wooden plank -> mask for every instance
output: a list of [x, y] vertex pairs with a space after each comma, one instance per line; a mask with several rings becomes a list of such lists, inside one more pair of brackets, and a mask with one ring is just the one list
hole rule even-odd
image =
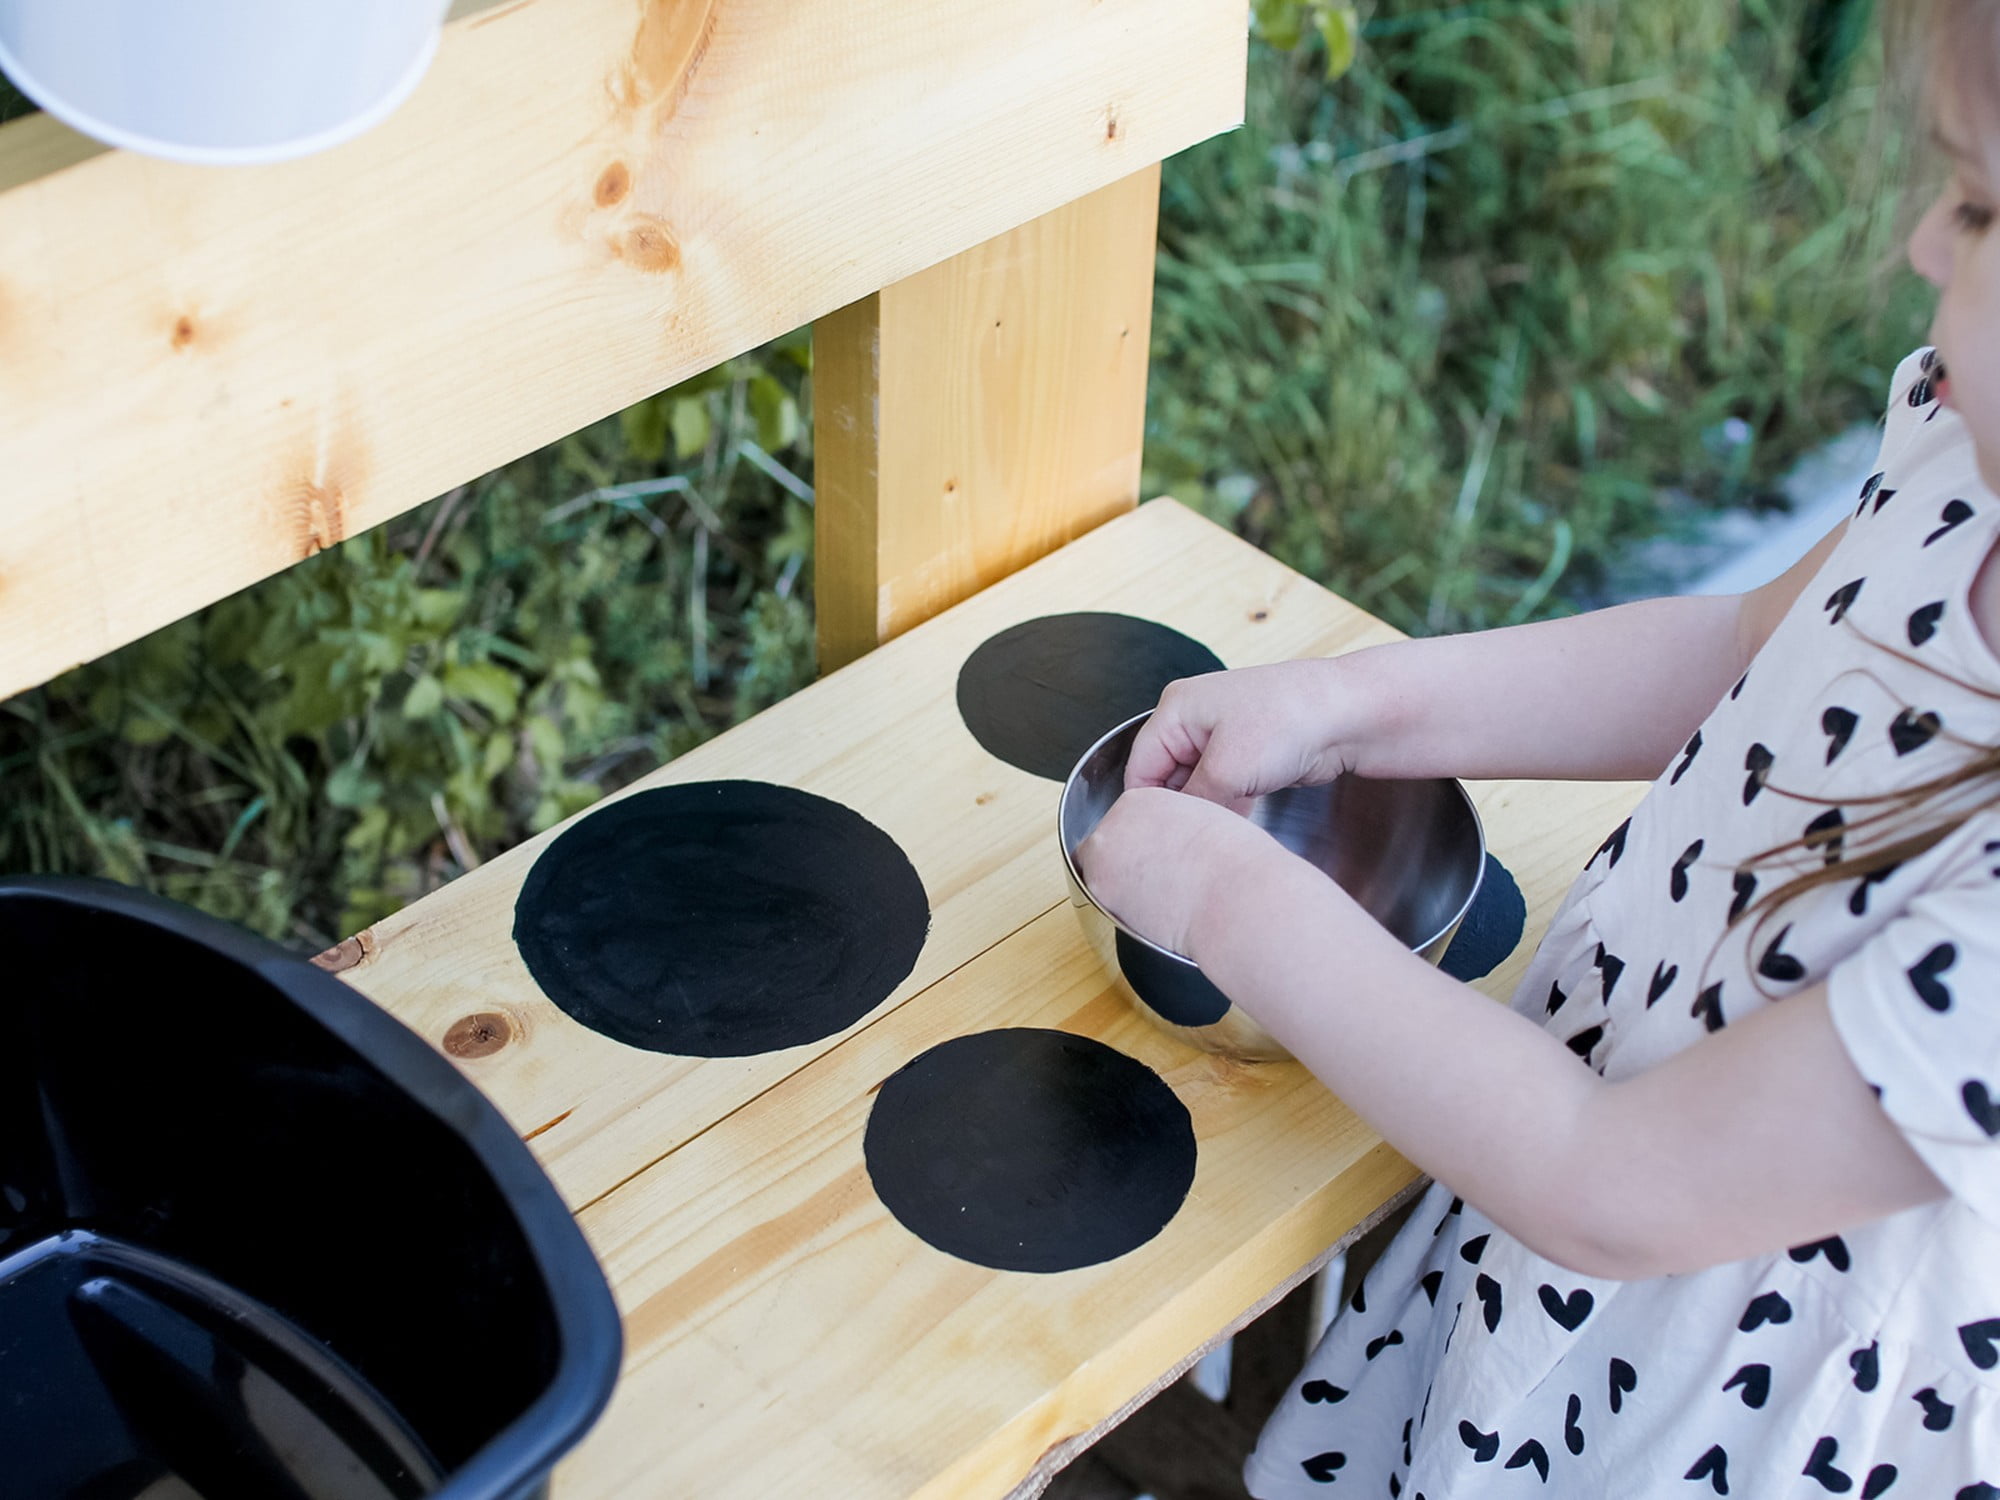
[[[1157, 164], [839, 310], [815, 325], [816, 603], [822, 668], [838, 667], [1138, 503], [1159, 181]], [[1106, 119], [1108, 138], [1123, 128], [1114, 113]]]
[[[797, 786], [849, 805], [889, 833], [912, 859], [932, 903], [932, 931], [915, 971], [888, 1001], [894, 1006], [1066, 899], [1054, 827], [1057, 786], [992, 758], [963, 727], [952, 692], [960, 664], [984, 640], [1023, 619], [1078, 608], [1110, 609], [1170, 621], [1237, 666], [1391, 639], [1393, 632], [1174, 502], [1159, 501], [1107, 525], [644, 779], [626, 792], [695, 779], [751, 777]], [[827, 1045], [744, 1059], [695, 1060], [639, 1052], [586, 1031], [541, 995], [510, 941], [514, 900], [529, 867], [559, 830], [552, 829], [345, 943], [344, 976], [449, 1052], [524, 1134], [573, 1206], [588, 1204], [802, 1065]]]
[[[607, 1416], [556, 1476], [564, 1500], [684, 1495], [723, 1500], [774, 1495], [809, 1474], [816, 1492], [850, 1499], [1003, 1496], [1063, 1439], [1096, 1426], [1409, 1179], [1413, 1170], [1295, 1065], [1244, 1065], [1194, 1051], [1144, 1020], [1114, 991], [1067, 908], [1056, 910], [821, 1058], [581, 1216], [621, 1301], [628, 1347], [625, 1370]], [[1199, 1146], [1196, 1180], [1181, 1213], [1148, 1245], [1105, 1265], [1050, 1276], [997, 1272], [943, 1255], [908, 1233], [879, 1206], [862, 1165], [861, 1142], [874, 1087], [916, 1055], [952, 1037], [995, 1026], [1049, 1026], [1096, 1037], [1156, 1069], [1191, 1110]]]
[[220, 170], [107, 152], [67, 161], [41, 119], [0, 126], [0, 267], [0, 696], [92, 657], [646, 395], [1119, 179], [1241, 119], [1245, 39], [1242, 0], [997, 0], [978, 7], [886, 0], [524, 0], [455, 21], [425, 82], [387, 123], [336, 150], [278, 166]]
[[[1007, 624], [1066, 608], [1134, 609], [1205, 639], [1233, 664], [1350, 648], [1394, 633], [1194, 514], [1163, 500], [1114, 521], [869, 655], [662, 772], [658, 780], [750, 775], [805, 786], [861, 810], [898, 838], [923, 874], [937, 917], [918, 974], [867, 1023], [824, 1045], [758, 1059], [699, 1062], [635, 1053], [584, 1032], [535, 994], [506, 937], [513, 896], [537, 846], [504, 856], [369, 934], [354, 979], [434, 1040], [468, 1009], [502, 1008], [513, 1040], [461, 1065], [530, 1134], [604, 1261], [627, 1322], [627, 1368], [609, 1414], [557, 1476], [563, 1497], [760, 1496], [799, 1487], [846, 1497], [995, 1497], [1039, 1485], [1047, 1470], [1311, 1267], [1412, 1179], [1412, 1170], [1296, 1065], [1243, 1065], [1196, 1052], [1142, 1020], [1113, 990], [1062, 899], [1052, 825], [1055, 787], [987, 758], [958, 724], [950, 686], [967, 652]], [[873, 1089], [906, 1061], [948, 1038], [1001, 1025], [1051, 1025], [1097, 1037], [1153, 1066], [1191, 1109], [1201, 1150], [1194, 1192], [1172, 1224], [1146, 1247], [1107, 1265], [1048, 1277], [986, 1271], [929, 1249], [886, 1215], [867, 1181], [860, 1145]], [[1644, 789], [1627, 783], [1473, 785], [1492, 847], [1521, 881], [1531, 937], [1545, 925], [1577, 867]], [[1528, 941], [1479, 986], [1499, 997], [1517, 984], [1533, 945]]]

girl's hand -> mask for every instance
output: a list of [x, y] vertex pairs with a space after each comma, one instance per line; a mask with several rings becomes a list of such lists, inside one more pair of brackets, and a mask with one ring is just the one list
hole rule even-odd
[[1126, 791], [1077, 850], [1077, 864], [1093, 899], [1132, 930], [1175, 953], [1199, 961], [1200, 933], [1251, 865], [1285, 854], [1280, 844], [1248, 820], [1211, 801], [1156, 787]]
[[1344, 691], [1338, 659], [1302, 660], [1203, 675], [1171, 683], [1134, 742], [1125, 773], [1127, 790], [1164, 787], [1240, 809], [1251, 798], [1295, 785], [1325, 783], [1355, 766], [1355, 745], [1371, 713], [1358, 692]]

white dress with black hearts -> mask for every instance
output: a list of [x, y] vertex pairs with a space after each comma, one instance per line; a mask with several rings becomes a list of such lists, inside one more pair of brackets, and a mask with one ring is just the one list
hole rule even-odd
[[1433, 1186], [1280, 1404], [1245, 1471], [1252, 1494], [1271, 1500], [1333, 1494], [1464, 1500], [1540, 1495], [1606, 1500], [1708, 1496], [2000, 1500], [2000, 814], [1982, 813], [1939, 846], [1884, 876], [1832, 882], [1787, 905], [1757, 932], [1727, 920], [1756, 890], [1741, 863], [1813, 830], [1815, 850], [1753, 876], [1766, 888], [1833, 852], [1858, 796], [1931, 778], [1972, 742], [2000, 743], [2000, 666], [1968, 611], [1969, 585], [2000, 533], [2000, 499], [1981, 485], [1960, 419], [1931, 400], [1927, 351], [1899, 368], [1880, 460], [1838, 547], [1751, 666], [1589, 864], [1561, 907], [1513, 1003], [1613, 1080], [1639, 1073], [1762, 1005], [1825, 979], [1836, 1029], [1889, 1116], [1952, 1194], [1948, 1199], [1780, 1253], [1684, 1275], [1626, 1283], [1576, 1275], [1533, 1253], [1440, 1185]]

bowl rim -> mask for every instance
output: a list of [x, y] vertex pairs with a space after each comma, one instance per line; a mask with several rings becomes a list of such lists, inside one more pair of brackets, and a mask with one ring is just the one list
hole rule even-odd
[[[1200, 972], [1200, 966], [1193, 959], [1165, 947], [1131, 929], [1098, 902], [1077, 867], [1064, 824], [1069, 797], [1085, 764], [1107, 743], [1150, 718], [1154, 710], [1150, 709], [1125, 720], [1101, 736], [1079, 757], [1064, 781], [1057, 808], [1057, 840], [1070, 880], [1089, 906], [1127, 937], [1156, 954]], [[1470, 889], [1452, 916], [1421, 942], [1407, 945], [1415, 955], [1461, 924], [1483, 888], [1489, 852], [1480, 811], [1461, 779], [1452, 777], [1419, 778], [1365, 778], [1381, 780], [1419, 780], [1449, 783], [1457, 792], [1471, 820], [1477, 848], [1477, 870]]]

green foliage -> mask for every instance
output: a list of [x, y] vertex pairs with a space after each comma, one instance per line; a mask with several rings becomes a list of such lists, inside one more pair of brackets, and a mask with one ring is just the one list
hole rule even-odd
[[1828, 0], [1641, 5], [1625, 0], [1501, 0], [1445, 6], [1386, 0], [1366, 23], [1358, 63], [1332, 88], [1310, 36], [1293, 53], [1253, 52], [1248, 126], [1170, 161], [1164, 183], [1147, 453], [1148, 488], [1177, 494], [1407, 630], [1453, 629], [1523, 619], [1591, 597], [1596, 561], [1660, 526], [1660, 491], [1672, 487], [1703, 507], [1758, 502], [1796, 456], [1850, 423], [1875, 418], [1893, 361], [1921, 340], [1930, 298], [1911, 275], [1878, 272], [1896, 254], [1896, 186], [1907, 167], [1900, 123], [1877, 117], [1878, 49], [1852, 50], [1840, 83], [1819, 49], [1825, 105], [1800, 119], [1791, 110], [1802, 26], [1824, 24]]
[[591, 427], [0, 708], [0, 868], [89, 871], [140, 884], [312, 947], [364, 925], [801, 686], [811, 673], [812, 621], [805, 597], [813, 529], [801, 400], [810, 360], [803, 330]]

